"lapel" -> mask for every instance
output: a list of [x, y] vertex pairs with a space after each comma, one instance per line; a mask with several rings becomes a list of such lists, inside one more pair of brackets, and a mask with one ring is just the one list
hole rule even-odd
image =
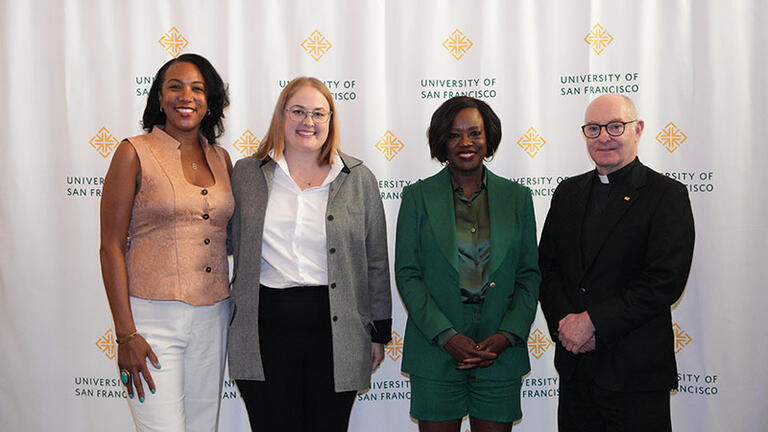
[[349, 173], [351, 172], [341, 152], [338, 152], [339, 159], [343, 165], [343, 167], [337, 177], [331, 182], [329, 186], [328, 202], [328, 208], [330, 208], [330, 204], [332, 203], [334, 198], [347, 178]]
[[157, 140], [147, 147], [157, 162], [162, 171], [165, 175], [175, 195], [181, 192], [176, 189], [186, 182], [181, 164], [180, 153], [179, 149], [181, 144], [163, 131], [159, 126], [155, 126], [150, 134]]
[[513, 242], [515, 230], [513, 228], [518, 221], [514, 219], [514, 201], [510, 195], [511, 191], [507, 190], [504, 186], [503, 180], [486, 168], [486, 179], [488, 198], [490, 230], [490, 252], [489, 275], [494, 275], [503, 261], [509, 251], [510, 246]]
[[[597, 246], [595, 255], [590, 257], [583, 257], [584, 268], [585, 272], [593, 263], [596, 257], [616, 225], [636, 201], [641, 189], [646, 185], [646, 167], [637, 160], [636, 164], [627, 175], [625, 182], [612, 192], [610, 199], [603, 214], [604, 225], [599, 234], [596, 242]], [[582, 213], [582, 220], [584, 215], [586, 204]], [[579, 251], [581, 247], [579, 243]]]
[[458, 271], [458, 250], [455, 226], [455, 212], [453, 202], [453, 191], [451, 185], [450, 176], [447, 166], [437, 174], [423, 181], [423, 197], [427, 216], [433, 231], [433, 235], [439, 248], [454, 270]]
[[268, 157], [259, 163], [259, 167], [265, 180], [267, 192], [267, 200], [262, 200], [263, 205], [263, 209], [262, 213], [266, 212], [266, 206], [268, 198], [270, 193], [275, 171], [277, 165], [272, 159]]

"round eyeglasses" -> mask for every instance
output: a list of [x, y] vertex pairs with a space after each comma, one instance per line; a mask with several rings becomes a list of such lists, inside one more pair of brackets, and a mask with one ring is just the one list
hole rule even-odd
[[590, 138], [597, 138], [600, 134], [603, 127], [604, 127], [609, 136], [620, 136], [625, 132], [625, 125], [639, 121], [636, 119], [634, 120], [625, 122], [617, 121], [610, 122], [606, 124], [588, 124], [581, 126], [582, 131], [585, 137]]
[[305, 120], [308, 116], [311, 117], [312, 121], [317, 124], [321, 124], [326, 123], [329, 119], [333, 111], [324, 112], [326, 111], [308, 111], [296, 108], [291, 109], [286, 109], [289, 114], [289, 118], [293, 121], [301, 121]]

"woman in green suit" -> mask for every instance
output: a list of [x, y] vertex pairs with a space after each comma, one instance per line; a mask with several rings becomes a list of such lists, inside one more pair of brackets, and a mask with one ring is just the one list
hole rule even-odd
[[492, 173], [482, 162], [494, 155], [501, 138], [501, 123], [487, 103], [470, 97], [455, 97], [444, 102], [433, 115], [428, 133], [431, 156], [447, 166], [441, 171], [404, 189], [397, 225], [395, 271], [397, 286], [409, 314], [405, 335], [402, 369], [411, 376], [411, 415], [419, 421], [419, 431], [459, 431], [463, 417], [469, 414], [472, 431], [510, 431], [514, 421], [521, 418], [520, 401], [521, 377], [530, 371], [526, 342], [536, 311], [540, 274], [537, 262], [536, 228], [530, 190]]

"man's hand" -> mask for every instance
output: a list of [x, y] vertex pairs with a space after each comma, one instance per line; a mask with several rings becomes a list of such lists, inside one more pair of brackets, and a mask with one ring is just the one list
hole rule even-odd
[[587, 311], [576, 314], [569, 314], [560, 320], [558, 326], [559, 338], [565, 349], [575, 354], [579, 354], [579, 349], [584, 346], [589, 348], [589, 345], [584, 345], [594, 338], [594, 333], [595, 329]]
[[596, 347], [596, 338], [594, 334], [593, 334], [591, 338], [584, 344], [580, 347], [579, 347], [575, 353], [576, 354], [581, 354], [594, 350]]

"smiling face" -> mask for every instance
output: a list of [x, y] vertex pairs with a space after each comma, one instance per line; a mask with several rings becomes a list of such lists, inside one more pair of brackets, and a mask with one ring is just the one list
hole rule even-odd
[[[612, 136], [608, 134], [605, 128], [601, 128], [600, 134], [595, 138], [585, 138], [588, 151], [597, 168], [598, 173], [606, 175], [619, 170], [634, 160], [638, 151], [638, 143], [644, 127], [644, 123], [641, 119], [636, 122], [626, 124], [624, 132], [621, 136]], [[608, 94], [595, 99], [587, 108], [585, 115], [585, 124], [592, 124], [603, 125], [614, 121], [625, 122], [637, 120], [637, 116], [629, 101], [623, 97], [615, 94]]]
[[307, 115], [302, 119], [298, 121], [291, 119], [289, 111], [299, 110], [307, 112], [320, 111], [330, 113], [329, 103], [321, 92], [311, 86], [304, 86], [295, 92], [288, 100], [283, 111], [285, 150], [289, 152], [306, 152], [318, 154], [328, 138], [330, 119], [324, 123], [315, 123], [312, 119], [312, 115]]
[[178, 62], [169, 66], [164, 75], [164, 79], [159, 93], [160, 107], [166, 116], [165, 131], [172, 136], [176, 136], [180, 133], [198, 132], [202, 121], [208, 111], [205, 82], [199, 69], [194, 64], [187, 62]]
[[479, 111], [475, 108], [464, 108], [458, 112], [454, 118], [446, 145], [446, 155], [449, 168], [454, 174], [467, 175], [476, 174], [478, 170], [482, 170], [482, 164], [487, 152], [485, 131], [483, 119]]

